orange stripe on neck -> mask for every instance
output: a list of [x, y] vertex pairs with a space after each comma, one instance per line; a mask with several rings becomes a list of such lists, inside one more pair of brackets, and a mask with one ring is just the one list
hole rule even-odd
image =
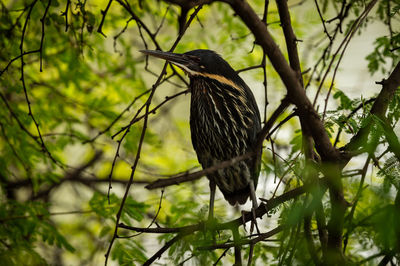
[[241, 92], [242, 95], [245, 95], [244, 90], [244, 89], [236, 84], [232, 81], [228, 79], [223, 76], [215, 74], [203, 73], [195, 73], [201, 76], [216, 80], [217, 81], [224, 84], [228, 85], [236, 89]]

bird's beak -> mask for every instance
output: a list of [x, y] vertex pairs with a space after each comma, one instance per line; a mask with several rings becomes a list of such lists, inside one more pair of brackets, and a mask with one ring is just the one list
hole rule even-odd
[[194, 74], [198, 68], [198, 63], [192, 58], [191, 57], [184, 54], [180, 54], [155, 50], [140, 50], [140, 52], [144, 53], [144, 54], [152, 56], [163, 59], [179, 67], [189, 74]]

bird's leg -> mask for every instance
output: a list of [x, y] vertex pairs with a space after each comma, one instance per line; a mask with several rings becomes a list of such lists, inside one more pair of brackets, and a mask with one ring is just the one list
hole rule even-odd
[[252, 207], [251, 211], [252, 215], [252, 219], [250, 231], [250, 233], [251, 235], [254, 229], [254, 224], [258, 233], [260, 233], [257, 223], [256, 218], [256, 214], [255, 212], [258, 207], [257, 196], [256, 198], [254, 183], [252, 182], [249, 183], [250, 189], [250, 195], [252, 203]]
[[216, 184], [213, 178], [211, 178], [209, 179], [210, 193], [209, 212], [208, 221], [212, 221], [214, 218], [214, 204], [216, 188]]
[[216, 184], [213, 178], [210, 178], [209, 187], [210, 185], [210, 196], [209, 209], [208, 224], [211, 225], [211, 231], [213, 242], [216, 243], [216, 236], [215, 238], [216, 233], [214, 229], [214, 203], [216, 188]]
[[245, 232], [247, 233], [246, 226], [246, 220], [245, 216], [247, 212], [244, 210], [242, 210], [241, 213], [242, 222], [243, 226]]
[[[254, 183], [252, 182], [249, 183], [250, 191], [250, 198], [252, 202], [251, 215], [252, 215], [250, 231], [250, 235], [254, 231], [254, 227], [256, 227], [257, 233], [260, 233], [257, 223], [256, 218], [256, 214], [255, 212], [258, 207], [258, 204], [255, 192]], [[247, 212], [243, 210], [241, 213], [242, 222], [245, 232], [246, 230], [246, 216], [245, 218]]]

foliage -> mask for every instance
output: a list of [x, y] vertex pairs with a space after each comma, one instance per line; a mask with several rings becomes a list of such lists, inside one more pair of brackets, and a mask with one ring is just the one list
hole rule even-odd
[[[104, 257], [120, 265], [145, 264], [159, 258], [162, 264], [196, 264], [201, 265], [238, 263], [236, 252], [254, 265], [367, 264], [399, 263], [400, 259], [400, 146], [398, 138], [398, 122], [400, 118], [400, 94], [397, 74], [400, 55], [400, 4], [399, 0], [377, 1], [288, 1], [291, 20], [282, 19], [285, 1], [248, 1], [259, 18], [242, 16], [247, 9], [235, 9], [241, 0], [213, 1], [107, 1], [21, 0], [0, 2], [0, 201], [0, 260], [3, 265], [97, 265], [104, 263]], [[207, 178], [153, 190], [143, 187], [161, 178], [189, 177], [200, 168], [190, 142], [188, 80], [179, 68], [168, 64], [163, 72], [163, 62], [145, 57], [138, 51], [144, 49], [161, 49], [166, 51], [172, 48], [179, 53], [198, 48], [216, 50], [237, 70], [255, 94], [260, 110], [273, 125], [264, 143], [262, 167], [257, 195], [266, 199], [258, 210], [263, 219], [257, 219], [260, 232], [250, 232], [249, 222], [244, 229], [240, 208], [231, 208], [217, 192], [214, 221], [207, 221], [209, 189]], [[281, 67], [289, 63], [295, 73], [301, 73], [310, 104], [306, 113], [294, 98]], [[357, 79], [373, 77], [383, 81], [377, 86], [369, 79], [371, 92], [355, 96], [342, 74], [356, 68], [367, 74]], [[369, 34], [377, 28], [379, 32], [363, 52], [366, 61], [345, 65], [342, 58], [353, 58], [346, 50], [355, 38]], [[272, 56], [256, 32], [260, 18], [277, 48]], [[325, 131], [330, 146], [337, 156], [335, 161], [325, 153], [321, 132], [310, 124], [315, 117]], [[285, 96], [291, 105], [276, 117], [271, 116]], [[296, 35], [292, 47], [284, 26], [292, 28]], [[336, 249], [329, 250], [333, 238], [339, 235]], [[299, 52], [299, 70], [294, 65], [296, 48]], [[284, 62], [273, 57], [282, 51]], [[237, 228], [240, 236], [239, 241], [233, 234]], [[393, 93], [385, 94], [393, 86]]]

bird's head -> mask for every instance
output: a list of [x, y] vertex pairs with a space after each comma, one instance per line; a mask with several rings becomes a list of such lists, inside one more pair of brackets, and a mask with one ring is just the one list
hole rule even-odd
[[141, 52], [145, 54], [163, 59], [177, 66], [187, 73], [190, 77], [214, 75], [218, 75], [227, 77], [236, 75], [236, 73], [228, 63], [214, 51], [200, 49], [191, 51], [181, 54], [176, 53], [166, 52], [155, 50], [141, 50]]

